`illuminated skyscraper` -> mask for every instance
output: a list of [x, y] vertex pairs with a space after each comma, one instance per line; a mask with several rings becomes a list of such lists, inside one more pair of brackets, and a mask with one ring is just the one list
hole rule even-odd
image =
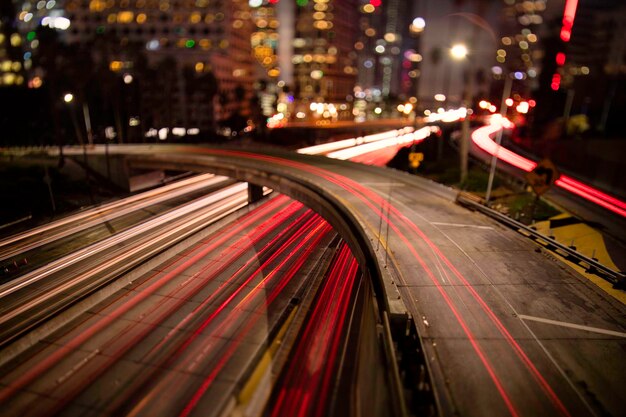
[[[219, 120], [241, 110], [251, 95], [254, 78], [254, 59], [251, 53], [250, 38], [252, 27], [250, 8], [246, 0], [66, 0], [65, 7], [71, 26], [68, 32], [68, 43], [90, 43], [101, 39], [113, 45], [107, 49], [110, 70], [121, 75], [126, 74], [135, 75], [137, 50], [142, 51], [151, 67], [170, 72], [172, 104], [169, 108], [172, 114], [162, 117], [156, 114], [151, 118], [160, 120], [152, 127], [158, 128], [164, 125], [204, 127], [212, 123], [211, 111]], [[214, 105], [192, 99], [201, 91], [193, 85], [207, 73], [217, 80], [218, 94]], [[153, 93], [153, 100], [159, 101], [158, 91]]]
[[0, 87], [5, 86], [9, 86], [24, 85], [25, 78], [24, 75], [24, 59], [23, 54], [24, 38], [18, 31], [16, 23], [16, 15], [15, 10], [11, 1], [3, 1], [0, 7]]
[[516, 81], [514, 90], [523, 96], [528, 97], [530, 90], [538, 86], [538, 77], [541, 72], [541, 60], [544, 54], [542, 39], [545, 26], [545, 13], [547, 5], [545, 0], [525, 3], [521, 2], [504, 2], [501, 23], [499, 29], [501, 36], [498, 41], [495, 59], [496, 61], [495, 71], [492, 75], [497, 79], [501, 79], [511, 73]]
[[296, 99], [304, 103], [315, 102], [345, 103], [352, 96], [357, 74], [355, 46], [358, 14], [357, 2], [353, 0], [312, 0], [310, 1], [298, 1], [295, 13], [295, 35], [293, 41], [293, 58], [294, 87]]
[[[416, 101], [414, 97], [417, 93], [417, 83], [419, 75], [419, 63], [422, 58], [420, 54], [420, 37], [424, 27], [420, 21], [416, 21], [417, 25], [411, 26], [415, 18], [415, 3], [396, 0], [377, 1], [360, 0], [359, 38], [354, 46], [358, 54], [359, 70], [355, 104], [361, 117], [375, 117], [371, 110], [375, 108], [395, 109], [398, 102], [405, 102], [413, 97], [412, 102]], [[386, 111], [384, 117], [392, 115]]]

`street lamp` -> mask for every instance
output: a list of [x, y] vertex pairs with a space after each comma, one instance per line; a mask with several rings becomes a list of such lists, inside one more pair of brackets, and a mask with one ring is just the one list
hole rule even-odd
[[71, 93], [67, 93], [63, 95], [63, 100], [68, 106], [68, 110], [70, 114], [71, 121], [75, 131], [76, 137], [80, 144], [84, 146], [84, 141], [82, 132], [79, 126], [78, 122], [73, 106], [74, 95]]
[[450, 53], [451, 57], [456, 60], [462, 60], [468, 55], [468, 51], [467, 47], [463, 44], [456, 44], [451, 47]]
[[[468, 164], [469, 142], [470, 131], [469, 120], [471, 113], [471, 108], [473, 97], [473, 72], [470, 64], [468, 82], [467, 86], [465, 90], [464, 105], [466, 109], [466, 115], [462, 124], [462, 132], [459, 152], [460, 154], [460, 181], [462, 185], [466, 181], [468, 173]], [[454, 44], [450, 50], [450, 54], [453, 59], [459, 61], [466, 59], [469, 52], [467, 48], [464, 44]]]
[[[490, 171], [485, 199], [485, 204], [488, 204], [490, 199], [496, 168], [504, 127], [501, 127], [497, 134], [496, 141], [497, 146], [496, 150], [493, 154], [490, 166]], [[507, 112], [509, 96], [510, 96], [512, 88], [512, 79], [509, 73], [505, 78], [505, 82], [500, 106], [500, 115], [504, 118]]]
[[[87, 136], [88, 141], [89, 145], [93, 145], [93, 137], [89, 112], [88, 106], [85, 101], [82, 106], [83, 114]], [[80, 143], [84, 145], [83, 137], [82, 132], [78, 124], [74, 111], [71, 107], [69, 110], [76, 133], [78, 140], [79, 138]], [[64, 102], [69, 105], [73, 103], [74, 99], [74, 95], [71, 93], [66, 93], [63, 97]]]

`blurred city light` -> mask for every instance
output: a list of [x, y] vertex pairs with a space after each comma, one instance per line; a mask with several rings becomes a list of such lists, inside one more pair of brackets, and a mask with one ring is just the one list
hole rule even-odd
[[68, 103], [72, 102], [74, 97], [73, 94], [69, 93], [66, 93], [63, 98], [66, 103]]
[[450, 53], [453, 59], [460, 60], [464, 59], [467, 55], [468, 51], [467, 47], [463, 44], [456, 44], [450, 49]]
[[529, 109], [529, 103], [524, 101], [522, 102], [520, 102], [516, 108], [516, 109], [518, 112], [523, 114], [528, 113]]
[[424, 21], [426, 20], [421, 17], [416, 17], [412, 22], [409, 28], [411, 32], [416, 34], [422, 32], [425, 28], [426, 22]]
[[[117, 133], [115, 131], [114, 127], [109, 126], [105, 128], [105, 138], [109, 140], [110, 140], [114, 139], [117, 135]], [[156, 136], [156, 131], [155, 134]]]
[[60, 16], [55, 17], [53, 16], [45, 16], [41, 22], [42, 26], [47, 26], [53, 29], [66, 30], [70, 27], [71, 21], [67, 18]]
[[565, 42], [569, 42], [570, 40], [575, 17], [578, 4], [578, 0], [566, 0], [566, 1], [562, 23], [562, 28], [560, 34], [560, 38]]
[[438, 121], [449, 123], [457, 121], [462, 119], [466, 117], [467, 113], [467, 110], [464, 106], [459, 108], [446, 111], [442, 108], [439, 108], [437, 113], [433, 113], [428, 110], [424, 111], [424, 113], [427, 117], [423, 121], [430, 123]]
[[166, 140], [169, 132], [169, 129], [167, 128], [162, 128], [158, 130], [158, 138], [161, 140]]
[[417, 17], [413, 20], [412, 25], [419, 29], [424, 29], [426, 24], [424, 19], [421, 17]]

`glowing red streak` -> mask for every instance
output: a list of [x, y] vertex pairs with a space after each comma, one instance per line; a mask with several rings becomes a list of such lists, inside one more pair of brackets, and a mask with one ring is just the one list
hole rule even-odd
[[[331, 378], [337, 376], [333, 371], [339, 349], [355, 278], [357, 274], [358, 266], [345, 242], [340, 249], [331, 269], [324, 281], [324, 285], [320, 292], [319, 299], [302, 333], [301, 341], [293, 355], [292, 366], [287, 370], [277, 399], [272, 406], [271, 416], [276, 417], [285, 415], [301, 417], [308, 415], [324, 415], [324, 408], [331, 386]], [[311, 404], [311, 398], [316, 398], [315, 402]]]
[[[181, 417], [188, 416], [196, 406], [206, 391], [211, 385], [221, 370], [231, 358], [242, 341], [244, 336], [254, 327], [261, 316], [260, 314], [251, 315], [251, 319], [247, 321], [246, 326], [237, 335], [236, 339], [228, 345], [228, 349], [213, 368], [211, 372], [194, 393], [189, 401], [179, 415]], [[272, 303], [303, 264], [307, 258], [306, 254], [310, 253], [316, 245], [331, 229], [329, 225], [319, 218], [317, 218], [320, 227], [316, 228], [309, 236], [301, 241], [293, 253], [297, 253], [301, 248], [305, 248], [305, 253], [298, 256], [297, 260], [281, 278], [281, 283], [272, 289], [267, 299], [267, 305]]]
[[[615, 206], [611, 201], [616, 201], [623, 205], [623, 202], [589, 187], [579, 182], [573, 183], [566, 181], [563, 176], [556, 180], [555, 184], [560, 187], [570, 192], [586, 199], [599, 205], [624, 217], [626, 217], [626, 210]], [[594, 192], [592, 193], [587, 191], [587, 187]], [[600, 198], [597, 194], [604, 195]], [[606, 198], [610, 199], [607, 202]]]
[[578, 0], [567, 0], [564, 11], [563, 22], [562, 20], [563, 25], [560, 33], [560, 37], [564, 42], [568, 42], [570, 40], [576, 12], [577, 8]]
[[626, 203], [604, 193], [583, 183], [565, 175], [560, 175], [559, 181], [563, 183], [576, 188], [590, 195], [594, 196], [603, 200], [611, 204], [619, 207], [626, 210]]
[[[563, 28], [561, 32], [561, 39], [566, 42], [570, 40], [571, 32], [574, 22], [578, 1], [579, 0], [567, 0], [565, 7], [563, 21]], [[564, 32], [566, 35], [565, 37], [563, 36]]]
[[[291, 161], [276, 157], [253, 154], [243, 151], [232, 151], [210, 150], [211, 153], [233, 155], [271, 162], [286, 166], [295, 167], [317, 175], [345, 189], [361, 200], [382, 218], [398, 235], [406, 244], [412, 253], [423, 266], [428, 275], [436, 286], [460, 325], [500, 394], [511, 415], [518, 417], [518, 413], [504, 389], [502, 384], [475, 338], [444, 289], [424, 262], [410, 242], [379, 208], [387, 206], [405, 222], [413, 224], [384, 199], [377, 194], [346, 177], [332, 173], [323, 169], [317, 168], [303, 163]], [[372, 201], [379, 205], [375, 207]], [[356, 190], [360, 190], [360, 195]]]
[[19, 390], [45, 372], [65, 357], [105, 328], [166, 284], [174, 277], [191, 267], [209, 253], [222, 245], [229, 239], [257, 220], [257, 215], [270, 211], [280, 200], [266, 206], [261, 206], [259, 212], [251, 212], [245, 216], [242, 222], [233, 226], [228, 232], [221, 236], [201, 251], [152, 284], [139, 294], [106, 316], [66, 344], [60, 347], [53, 353], [21, 375], [18, 379], [14, 381], [0, 391], [0, 403], [5, 402]]
[[489, 136], [502, 128], [497, 125], [488, 125], [475, 130], [472, 134], [472, 141], [480, 148], [491, 155], [497, 155], [498, 158], [516, 167], [528, 172], [533, 170], [537, 165], [535, 162], [521, 156], [501, 146], [498, 146]]
[[[488, 153], [492, 155], [496, 154], [498, 158], [510, 164], [527, 172], [532, 171], [537, 165], [535, 162], [521, 156], [501, 146], [498, 150], [498, 146], [489, 136], [496, 132], [501, 128], [497, 125], [490, 125], [478, 129], [472, 133], [472, 139], [476, 145]], [[555, 184], [560, 187], [616, 213], [626, 218], [626, 203], [592, 187], [565, 175], [561, 175], [556, 181]]]
[[[282, 255], [289, 246], [299, 240], [302, 240], [297, 248], [292, 251], [295, 252], [302, 246], [303, 242], [307, 243], [311, 239], [307, 239], [303, 236], [310, 232], [310, 228], [316, 224], [320, 225], [321, 219], [317, 217], [310, 219], [293, 235], [275, 252], [261, 265], [235, 290], [204, 320], [202, 324], [195, 329], [193, 333], [184, 344], [182, 344], [172, 356], [177, 356], [183, 352], [202, 332], [231, 302], [246, 286], [272, 262], [277, 258]], [[213, 298], [205, 301], [194, 309], [193, 314], [204, 309], [209, 305]], [[275, 242], [279, 240], [281, 236], [276, 236], [272, 241], [268, 243], [264, 249], [272, 247]], [[283, 259], [281, 265], [287, 261]], [[240, 268], [241, 271], [245, 265]]]

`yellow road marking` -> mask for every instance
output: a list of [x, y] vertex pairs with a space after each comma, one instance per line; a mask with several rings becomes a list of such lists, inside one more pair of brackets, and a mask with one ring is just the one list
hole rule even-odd
[[244, 405], [250, 402], [259, 384], [271, 363], [273, 358], [280, 347], [289, 326], [295, 317], [298, 307], [296, 306], [291, 312], [285, 322], [281, 327], [278, 333], [270, 345], [266, 350], [250, 377], [243, 387], [238, 396], [238, 403]]

